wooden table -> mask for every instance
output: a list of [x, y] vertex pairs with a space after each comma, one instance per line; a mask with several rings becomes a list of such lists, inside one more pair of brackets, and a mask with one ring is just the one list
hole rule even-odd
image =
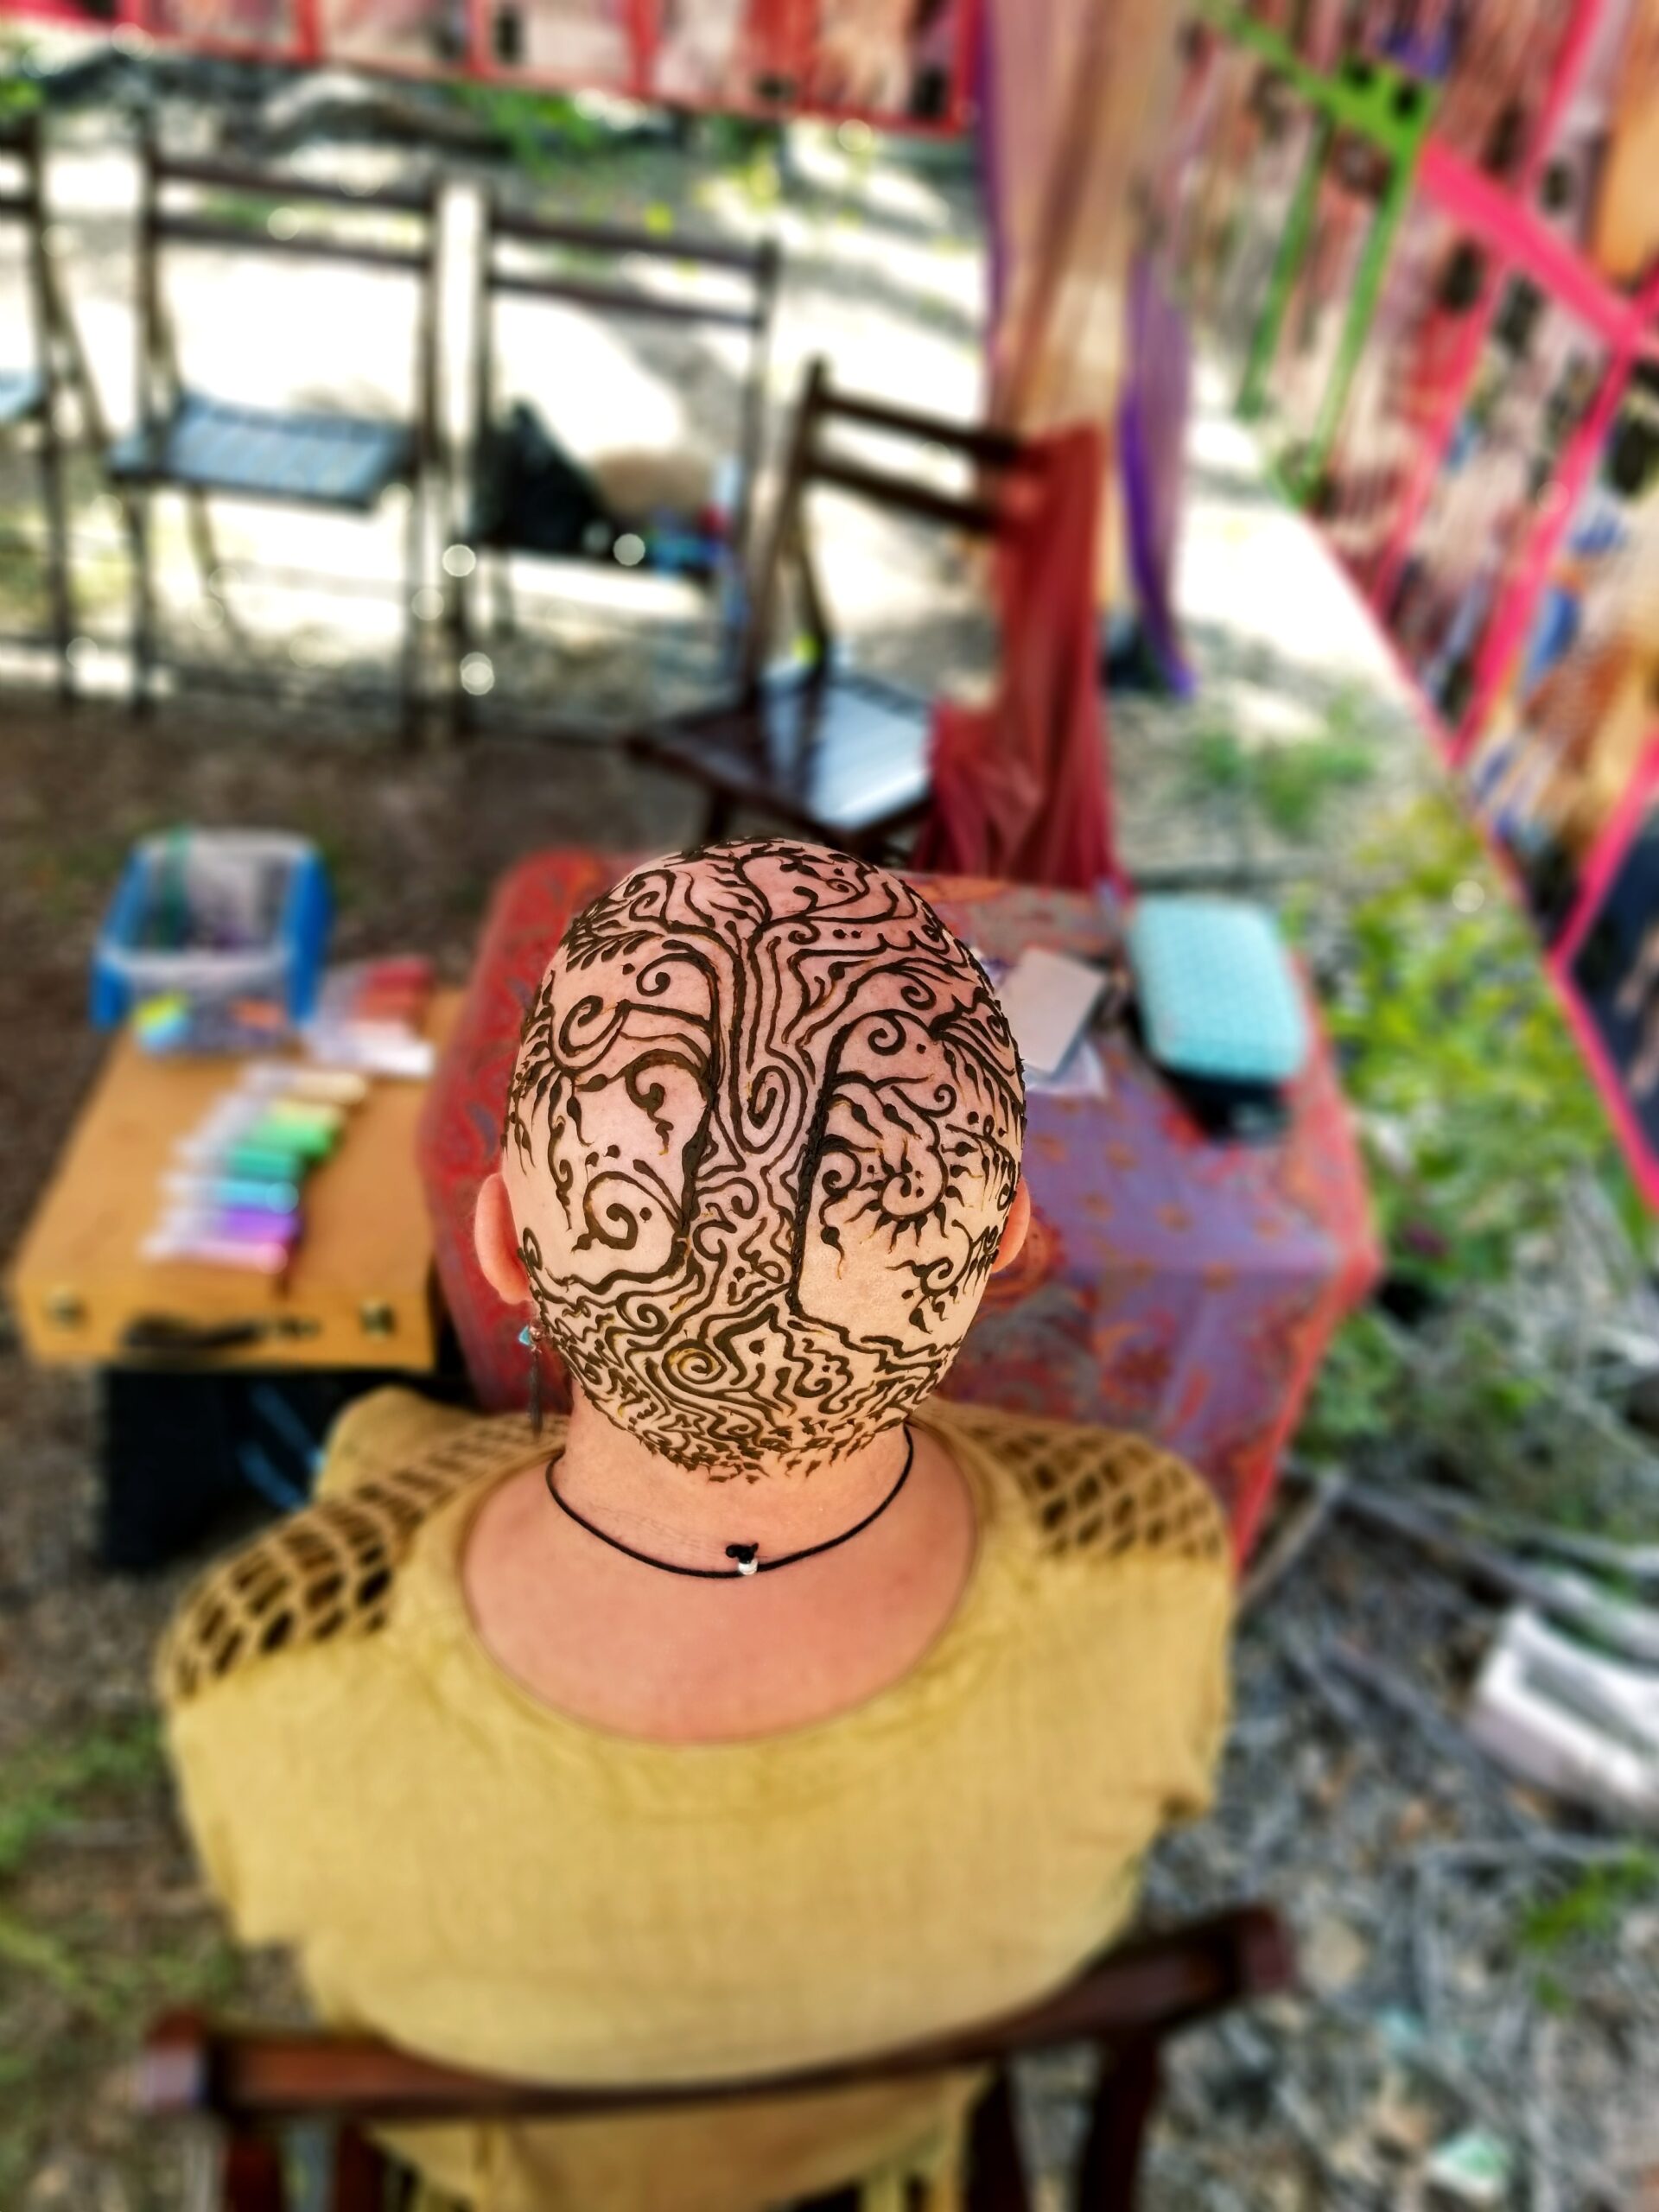
[[[437, 1335], [431, 1231], [416, 1164], [416, 1131], [428, 1086], [419, 1082], [377, 1080], [353, 1115], [336, 1154], [305, 1183], [303, 1236], [289, 1270], [277, 1279], [194, 1262], [146, 1261], [141, 1249], [165, 1205], [162, 1183], [177, 1143], [240, 1078], [239, 1061], [151, 1057], [122, 1036], [79, 1114], [20, 1249], [10, 1281], [15, 1308], [29, 1352], [43, 1363], [107, 1366], [143, 1351], [138, 1323], [163, 1321], [173, 1332], [172, 1363], [187, 1364], [194, 1337], [213, 1365], [429, 1372], [435, 1364]], [[442, 1042], [454, 1018], [459, 995], [441, 993], [433, 1003], [428, 1033]]]

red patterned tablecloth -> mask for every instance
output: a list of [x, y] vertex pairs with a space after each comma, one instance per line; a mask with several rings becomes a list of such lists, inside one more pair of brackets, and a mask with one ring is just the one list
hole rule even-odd
[[[1229, 1512], [1240, 1555], [1247, 1554], [1270, 1495], [1275, 1468], [1334, 1329], [1372, 1285], [1378, 1262], [1363, 1175], [1348, 1116], [1323, 1035], [1295, 1090], [1288, 1132], [1274, 1144], [1226, 1145], [1205, 1139], [1123, 1033], [1096, 1039], [1109, 1083], [1104, 1098], [1032, 1095], [1025, 1166], [1033, 1202], [1033, 1230], [1021, 1260], [992, 1283], [946, 1386], [946, 1395], [1076, 1421], [1130, 1427], [1153, 1436], [1205, 1473]], [[556, 849], [522, 862], [499, 887], [463, 1007], [430, 1090], [421, 1135], [421, 1168], [433, 1214], [438, 1275], [482, 1403], [500, 1409], [524, 1402], [529, 1363], [512, 1316], [485, 1284], [473, 1252], [472, 1211], [478, 1184], [497, 1160], [506, 1094], [523, 1018], [550, 952], [572, 915], [614, 881], [627, 863], [613, 855]], [[1096, 957], [1116, 943], [1116, 919], [1090, 897], [995, 883], [922, 880], [949, 924], [985, 956], [1008, 961], [1033, 942]]]

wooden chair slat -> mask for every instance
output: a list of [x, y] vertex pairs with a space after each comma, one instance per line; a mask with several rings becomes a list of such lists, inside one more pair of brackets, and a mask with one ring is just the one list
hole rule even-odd
[[1000, 510], [994, 503], [943, 492], [874, 467], [817, 452], [808, 459], [804, 474], [806, 482], [833, 486], [873, 499], [886, 506], [950, 527], [964, 529], [981, 535], [993, 535], [999, 525]]
[[890, 403], [836, 391], [827, 393], [821, 410], [835, 418], [951, 448], [989, 467], [1017, 468], [1030, 463], [1030, 448], [1016, 435], [986, 426], [954, 424]]
[[[1292, 1986], [1294, 1967], [1284, 1926], [1268, 1908], [1251, 1904], [1122, 1946], [1052, 1998], [998, 2020], [840, 2065], [709, 2084], [574, 2088], [504, 2082], [422, 2060], [367, 2037], [219, 2031], [194, 2014], [175, 2014], [153, 2030], [132, 2078], [132, 2100], [148, 2113], [212, 2113], [226, 2125], [219, 2212], [284, 2212], [281, 2168], [270, 2128], [301, 2117], [336, 2122], [328, 2212], [383, 2212], [393, 2170], [358, 2129], [365, 2122], [577, 2119], [826, 2092], [988, 2065], [995, 2075], [969, 2123], [966, 2212], [1031, 2212], [1009, 2068], [1014, 2058], [1060, 2044], [1094, 2043], [1103, 2060], [1077, 2183], [1078, 2212], [1131, 2212], [1146, 2130], [1160, 2093], [1161, 2042], [1202, 2017]], [[830, 2212], [855, 2200], [846, 2191], [799, 2212]]]
[[561, 276], [496, 272], [488, 280], [492, 294], [567, 301], [607, 312], [756, 332], [763, 327], [766, 318], [759, 310], [670, 299], [634, 287], [615, 286]]
[[157, 2025], [134, 2076], [134, 2100], [149, 2112], [213, 2111], [225, 2117], [267, 2120], [314, 2114], [354, 2121], [451, 2118], [578, 2118], [711, 2105], [756, 2097], [815, 2094], [1003, 2062], [1019, 2054], [1081, 2041], [1136, 2040], [1172, 2031], [1205, 2012], [1288, 1986], [1293, 1974], [1288, 1948], [1277, 1919], [1262, 1906], [1240, 1908], [1160, 1936], [1139, 1939], [1105, 1956], [1057, 1996], [1003, 2018], [836, 2064], [736, 2081], [605, 2086], [531, 2083], [480, 2075], [417, 2057], [372, 2037], [278, 2031], [248, 2035], [218, 2030], [194, 2014], [175, 2014]]
[[189, 184], [279, 201], [302, 200], [353, 209], [366, 215], [391, 210], [430, 217], [435, 207], [436, 187], [378, 187], [370, 192], [357, 191], [341, 184], [302, 175], [270, 171], [237, 162], [168, 155], [158, 150], [154, 157], [153, 173], [157, 187]]
[[425, 251], [320, 237], [277, 238], [266, 232], [251, 232], [216, 219], [158, 210], [154, 221], [155, 237], [168, 243], [232, 248], [235, 251], [305, 257], [310, 259], [422, 274], [426, 270], [429, 256]]
[[666, 260], [704, 264], [759, 276], [776, 264], [777, 250], [769, 241], [754, 247], [736, 246], [722, 241], [661, 233], [631, 226], [571, 222], [497, 209], [492, 226], [495, 237], [615, 255], [636, 253]]

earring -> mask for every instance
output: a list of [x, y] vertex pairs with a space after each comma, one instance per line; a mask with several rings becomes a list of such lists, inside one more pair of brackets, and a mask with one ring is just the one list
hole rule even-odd
[[539, 1318], [521, 1329], [518, 1340], [531, 1353], [529, 1411], [532, 1434], [540, 1437], [543, 1424], [543, 1378], [542, 1356], [546, 1332]]

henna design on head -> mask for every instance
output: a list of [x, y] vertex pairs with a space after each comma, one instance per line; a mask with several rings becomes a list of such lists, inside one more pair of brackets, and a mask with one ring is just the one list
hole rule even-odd
[[504, 1140], [524, 1257], [540, 1319], [594, 1406], [676, 1464], [729, 1476], [781, 1454], [801, 1465], [855, 1449], [903, 1418], [948, 1370], [988, 1275], [1018, 1181], [1025, 1122], [1023, 1079], [1014, 1041], [982, 969], [919, 895], [889, 871], [834, 853], [776, 838], [740, 842], [652, 864], [621, 882], [572, 921], [525, 1021]]

